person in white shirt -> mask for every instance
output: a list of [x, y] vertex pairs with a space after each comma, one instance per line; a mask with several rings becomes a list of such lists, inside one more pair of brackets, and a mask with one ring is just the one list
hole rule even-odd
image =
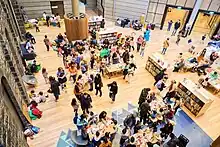
[[43, 19], [46, 20], [46, 16], [47, 16], [46, 12], [43, 12]]
[[28, 52], [32, 52], [33, 50], [33, 46], [30, 41], [31, 40], [27, 40], [25, 47]]
[[61, 27], [60, 22], [60, 17], [58, 13], [56, 15], [57, 26], [60, 28]]

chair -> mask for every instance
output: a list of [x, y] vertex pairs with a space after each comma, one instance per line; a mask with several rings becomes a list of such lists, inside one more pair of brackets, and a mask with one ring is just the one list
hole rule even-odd
[[178, 138], [179, 142], [178, 146], [181, 147], [186, 147], [189, 142], [189, 138], [188, 140], [182, 133]]

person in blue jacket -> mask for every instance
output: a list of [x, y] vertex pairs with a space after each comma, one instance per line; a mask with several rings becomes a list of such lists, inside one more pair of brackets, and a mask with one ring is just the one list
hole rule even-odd
[[146, 32], [144, 32], [144, 37], [145, 41], [149, 41], [150, 39], [150, 31], [147, 27]]

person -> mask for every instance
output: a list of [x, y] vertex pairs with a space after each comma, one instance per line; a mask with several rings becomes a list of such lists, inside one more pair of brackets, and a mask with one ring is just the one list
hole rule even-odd
[[28, 41], [29, 39], [33, 45], [34, 43], [35, 45], [36, 41], [33, 35], [29, 32], [28, 31], [25, 35], [25, 37]]
[[33, 46], [30, 41], [31, 40], [27, 40], [25, 46], [25, 47], [28, 52], [32, 52], [34, 50]]
[[177, 31], [180, 27], [181, 24], [179, 19], [176, 23], [175, 21], [174, 28], [174, 29], [171, 36], [175, 36], [175, 35]]
[[139, 108], [142, 104], [143, 103], [144, 103], [147, 98], [148, 94], [149, 93], [151, 89], [149, 88], [143, 88], [140, 95], [138, 103], [139, 104]]
[[162, 70], [154, 77], [155, 81], [154, 85], [156, 85], [157, 82], [162, 79], [166, 76], [168, 75], [166, 73], [167, 69], [166, 68]]
[[88, 125], [91, 125], [99, 123], [98, 122], [98, 115], [93, 113], [91, 110], [89, 113], [88, 121]]
[[102, 80], [100, 74], [96, 74], [95, 78], [94, 79], [95, 87], [96, 91], [96, 95], [98, 95], [98, 91], [99, 93], [101, 98], [102, 94], [102, 90], [101, 89], [103, 86]]
[[75, 98], [73, 98], [71, 102], [71, 106], [72, 106], [75, 113], [76, 115], [78, 112], [78, 110], [79, 106]]
[[104, 136], [103, 141], [100, 145], [99, 147], [112, 147], [112, 142], [107, 138], [105, 137]]
[[137, 52], [139, 52], [141, 45], [144, 40], [142, 36], [139, 36], [137, 39]]
[[210, 68], [210, 64], [203, 64], [197, 67], [197, 69], [198, 76], [199, 76], [203, 73], [205, 75], [206, 75], [206, 71], [204, 71], [208, 68]]
[[168, 78], [166, 76], [165, 78], [158, 81], [155, 85], [155, 86], [160, 92], [163, 91], [163, 90], [166, 86], [164, 81]]
[[90, 63], [90, 67], [93, 71], [95, 60], [95, 52], [93, 51], [91, 51]]
[[144, 125], [145, 125], [147, 121], [147, 119], [150, 114], [151, 109], [149, 103], [151, 102], [149, 100], [145, 100], [145, 102], [141, 104], [140, 109], [140, 121], [142, 124], [142, 120]]
[[123, 75], [124, 75], [123, 79], [125, 79], [128, 74], [129, 67], [129, 63], [127, 62], [123, 69]]
[[202, 36], [201, 43], [204, 44], [206, 38], [206, 34], [205, 34]]
[[201, 83], [201, 84], [204, 88], [208, 87], [209, 78], [207, 76]]
[[162, 53], [164, 56], [166, 52], [168, 47], [169, 47], [169, 38], [167, 38], [163, 43], [163, 48]]
[[137, 120], [137, 121], [134, 127], [134, 134], [138, 133], [138, 131], [142, 129], [142, 126], [140, 120]]
[[62, 34], [60, 32], [57, 37], [57, 42], [60, 43], [64, 41], [64, 38]]
[[114, 52], [112, 56], [112, 60], [113, 64], [118, 64], [119, 62], [120, 57], [119, 56], [117, 52]]
[[211, 81], [214, 80], [218, 79], [218, 74], [215, 70], [214, 72], [210, 73], [209, 78]]
[[177, 36], [176, 44], [179, 45], [181, 34], [182, 36], [182, 31], [179, 31], [178, 35]]
[[144, 39], [146, 42], [150, 40], [150, 29], [149, 31], [148, 27], [144, 33]]
[[169, 135], [170, 134], [173, 132], [173, 126], [170, 122], [169, 120], [164, 126], [165, 127], [163, 127], [159, 130], [161, 131], [160, 135], [163, 139], [164, 137], [166, 140]]
[[132, 136], [129, 140], [129, 143], [125, 146], [128, 147], [136, 147], [135, 140], [136, 139]]
[[61, 27], [60, 22], [60, 17], [58, 13], [56, 15], [57, 27], [61, 28], [59, 27]]
[[175, 80], [172, 80], [170, 85], [168, 91], [163, 99], [164, 101], [169, 102], [170, 102], [170, 99], [174, 97], [175, 97], [176, 93], [176, 84], [175, 86], [176, 82]]
[[166, 119], [173, 119], [174, 115], [174, 111], [172, 109], [171, 105], [167, 105], [167, 109], [165, 115]]
[[50, 16], [48, 15], [46, 15], [46, 22], [48, 28], [50, 25]]
[[99, 121], [102, 122], [106, 122], [107, 118], [107, 112], [106, 111], [102, 111], [99, 115]]
[[74, 89], [74, 93], [76, 97], [79, 101], [81, 101], [81, 97], [83, 89], [83, 87], [81, 83], [77, 81], [75, 86]]
[[44, 39], [45, 40], [43, 40], [47, 49], [48, 52], [50, 48], [50, 41], [47, 36], [46, 34]]
[[105, 26], [105, 19], [103, 18], [100, 25], [100, 28], [103, 28], [104, 30]]
[[31, 111], [34, 116], [36, 116], [35, 120], [36, 118], [40, 119], [42, 116], [42, 111], [41, 111], [37, 108], [38, 104], [37, 102], [33, 101], [32, 100], [29, 106], [29, 111]]
[[109, 89], [109, 96], [112, 100], [113, 103], [115, 100], [116, 95], [118, 92], [118, 88], [117, 83], [118, 82], [114, 81], [113, 82], [107, 85]]
[[46, 16], [47, 16], [46, 12], [43, 12], [43, 19], [46, 20]]
[[144, 56], [144, 52], [146, 47], [146, 41], [143, 41], [141, 46], [140, 55], [143, 59]]
[[81, 108], [83, 112], [84, 113], [85, 113], [89, 114], [89, 108], [90, 108], [93, 106], [91, 105], [92, 101], [91, 97], [88, 93], [84, 93], [83, 95], [82, 93], [80, 104], [81, 102]]
[[90, 74], [89, 79], [88, 81], [90, 86], [89, 91], [93, 91], [94, 79], [94, 75], [92, 74]]
[[125, 127], [122, 131], [122, 134], [120, 140], [119, 144], [120, 142], [120, 147], [124, 147], [126, 143], [127, 140], [128, 142], [129, 136], [127, 133], [127, 129]]
[[162, 146], [164, 147], [177, 147], [177, 146], [179, 143], [179, 139], [172, 133], [169, 135], [171, 139], [169, 141]]
[[29, 94], [28, 95], [30, 99], [31, 99], [37, 96], [34, 90], [31, 90]]
[[32, 100], [33, 100], [37, 103], [46, 102], [46, 98], [41, 90], [38, 95], [38, 96], [33, 97]]
[[128, 115], [124, 120], [124, 126], [130, 128], [130, 130], [132, 130], [136, 123], [136, 118], [134, 114], [130, 114], [132, 115]]
[[181, 106], [181, 100], [179, 96], [175, 96], [175, 103], [173, 107], [174, 111], [174, 116], [178, 110]]
[[92, 139], [92, 143], [93, 147], [99, 147], [99, 146], [101, 143], [101, 135], [99, 131], [98, 132], [97, 130], [95, 135]]
[[35, 24], [36, 32], [40, 32], [39, 25], [38, 24], [38, 20]]
[[84, 126], [88, 124], [87, 119], [86, 121], [86, 116], [87, 115], [83, 114], [81, 116], [77, 118], [77, 120], [76, 125], [78, 130], [81, 130], [83, 127]]
[[59, 98], [60, 92], [60, 88], [59, 90], [60, 83], [57, 81], [56, 81], [54, 77], [50, 76], [49, 79], [50, 83], [50, 87], [51, 91], [54, 95], [55, 97], [55, 101], [57, 102]]
[[171, 19], [168, 23], [168, 26], [167, 31], [170, 31], [172, 26], [173, 22]]
[[75, 64], [73, 63], [71, 63], [68, 69], [70, 74], [70, 80], [72, 77], [73, 81], [73, 85], [76, 81], [76, 79], [78, 71]]
[[123, 62], [125, 63], [129, 62], [130, 55], [128, 50], [126, 49], [124, 53], [122, 54]]
[[59, 67], [57, 73], [57, 77], [62, 89], [63, 89], [67, 86], [66, 85], [65, 83], [67, 82], [66, 74], [63, 68], [61, 67]]
[[130, 44], [130, 45], [134, 52], [135, 49], [134, 44], [134, 37], [131, 37]]

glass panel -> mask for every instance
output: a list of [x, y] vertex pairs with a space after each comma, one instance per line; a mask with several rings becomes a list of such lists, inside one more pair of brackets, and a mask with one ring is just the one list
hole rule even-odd
[[148, 12], [155, 12], [156, 11], [157, 3], [150, 3], [149, 5]]
[[160, 14], [164, 14], [164, 12], [166, 5], [164, 4], [158, 4], [156, 13]]
[[170, 4], [175, 5], [176, 1], [177, 0], [168, 0], [168, 4]]
[[196, 0], [187, 0], [185, 7], [193, 8], [194, 5]]
[[154, 13], [149, 13], [148, 12], [146, 21], [152, 23], [154, 18], [155, 13], [154, 15]]
[[158, 0], [150, 0], [150, 2], [158, 2]]
[[180, 6], [184, 6], [186, 1], [187, 0], [177, 0], [177, 4], [176, 5]]
[[212, 0], [212, 2], [209, 8], [210, 11], [217, 11], [220, 5], [220, 1], [218, 0]]
[[209, 5], [211, 1], [212, 0], [204, 0], [202, 4], [201, 9], [206, 10], [207, 10]]
[[156, 14], [155, 18], [154, 23], [161, 24], [162, 19], [163, 15]]

